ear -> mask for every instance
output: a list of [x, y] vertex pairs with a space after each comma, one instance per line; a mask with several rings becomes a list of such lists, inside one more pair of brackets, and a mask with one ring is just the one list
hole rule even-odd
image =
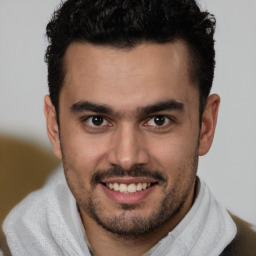
[[212, 144], [213, 139], [217, 122], [218, 112], [220, 102], [220, 98], [217, 94], [213, 94], [208, 97], [208, 98], [205, 109], [202, 116], [202, 120], [200, 134], [199, 145], [198, 154], [201, 156], [206, 154], [209, 150]]
[[46, 95], [44, 99], [44, 112], [46, 120], [47, 132], [49, 138], [52, 145], [53, 151], [56, 156], [61, 159], [62, 157], [61, 151], [59, 134], [59, 130], [55, 108], [52, 103], [50, 98], [49, 95]]

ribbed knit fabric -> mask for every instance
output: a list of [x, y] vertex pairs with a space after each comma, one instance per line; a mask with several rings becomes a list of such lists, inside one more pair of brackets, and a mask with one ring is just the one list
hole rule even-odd
[[232, 241], [236, 234], [236, 226], [225, 208], [220, 205], [215, 199], [204, 182], [201, 180], [199, 193], [191, 209], [180, 223], [146, 255], [159, 256], [163, 255], [174, 256], [216, 256], [220, 254], [228, 244]]
[[[68, 256], [89, 256], [90, 254], [86, 241], [84, 229], [76, 206], [76, 202], [67, 185], [62, 169], [61, 169], [53, 175], [42, 189], [32, 193], [11, 211], [4, 223], [4, 231], [6, 235], [8, 244], [13, 256], [26, 256], [30, 255], [37, 256], [61, 255]], [[171, 256], [181, 256], [185, 255], [196, 256], [218, 256], [236, 235], [236, 227], [233, 221], [225, 209], [217, 203], [204, 182], [201, 181], [199, 193], [191, 209], [181, 222], [164, 238], [145, 255], [160, 256], [166, 255]]]

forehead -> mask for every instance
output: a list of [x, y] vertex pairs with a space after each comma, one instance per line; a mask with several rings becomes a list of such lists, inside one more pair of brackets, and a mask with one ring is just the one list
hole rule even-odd
[[63, 86], [60, 97], [60, 104], [62, 99], [66, 102], [70, 104], [84, 100], [88, 100], [92, 102], [111, 105], [114, 108], [119, 108], [131, 106], [138, 107], [143, 103], [148, 104], [154, 102], [167, 100], [171, 98], [180, 101], [190, 101], [192, 91], [196, 95], [197, 91], [190, 78], [189, 53], [186, 43], [180, 40], [171, 43], [161, 44], [141, 44], [131, 49], [120, 49], [103, 46], [99, 46], [83, 43], [73, 43], [68, 48], [65, 57], [65, 77]]

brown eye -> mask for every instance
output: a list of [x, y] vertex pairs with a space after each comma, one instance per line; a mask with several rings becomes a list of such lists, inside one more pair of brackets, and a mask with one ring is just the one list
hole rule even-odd
[[92, 118], [92, 122], [95, 126], [99, 126], [102, 125], [102, 124], [104, 120], [102, 116], [95, 116], [93, 117]]
[[161, 126], [165, 124], [166, 118], [163, 116], [155, 116], [154, 118], [154, 122], [157, 126]]
[[90, 116], [92, 117], [88, 117], [86, 120], [86, 121], [90, 126], [95, 127], [103, 126], [107, 124], [108, 124], [108, 123], [103, 116]]
[[155, 115], [157, 116], [153, 116], [147, 123], [147, 126], [157, 127], [161, 127], [166, 125], [169, 124], [170, 120], [171, 122], [171, 119], [163, 115]]

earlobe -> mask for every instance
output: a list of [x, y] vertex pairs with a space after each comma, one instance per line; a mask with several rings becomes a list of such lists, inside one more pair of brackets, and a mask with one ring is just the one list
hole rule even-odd
[[212, 144], [213, 139], [217, 122], [218, 112], [220, 102], [220, 98], [217, 94], [213, 94], [208, 97], [207, 103], [204, 111], [202, 117], [201, 128], [200, 132], [199, 145], [198, 154], [201, 156], [206, 154], [209, 150]]
[[50, 99], [49, 95], [46, 95], [44, 99], [44, 112], [46, 120], [47, 133], [49, 138], [52, 145], [53, 151], [56, 156], [61, 159], [62, 157], [61, 151], [59, 134], [59, 130], [55, 108], [52, 103], [51, 99]]

